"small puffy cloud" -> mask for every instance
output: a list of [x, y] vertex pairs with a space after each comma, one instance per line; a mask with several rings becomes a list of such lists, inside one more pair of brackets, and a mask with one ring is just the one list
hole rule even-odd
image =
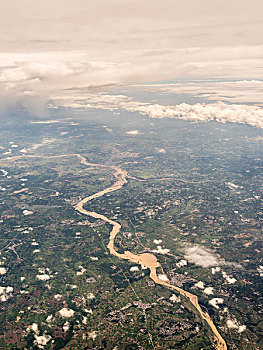
[[246, 328], [246, 325], [241, 325], [240, 327], [239, 325], [238, 332], [239, 333], [241, 333], [246, 330], [247, 326]]
[[237, 321], [234, 319], [235, 320], [228, 319], [226, 323], [226, 324], [228, 328], [229, 329], [233, 329], [237, 330], [238, 333], [241, 333], [245, 331], [247, 327], [244, 325], [239, 325]]
[[94, 341], [97, 336], [97, 331], [93, 331], [88, 334], [89, 338], [93, 339]]
[[137, 130], [130, 130], [132, 131], [127, 131], [126, 134], [131, 135], [138, 135], [140, 132]]
[[216, 273], [221, 271], [221, 268], [217, 266], [217, 267], [214, 268], [213, 266], [211, 269], [211, 271], [213, 275], [216, 274]]
[[202, 281], [200, 281], [196, 283], [195, 284], [194, 286], [201, 289], [204, 289], [204, 282]]
[[28, 326], [26, 330], [28, 332], [32, 331], [33, 332], [37, 334], [39, 333], [38, 325], [37, 323], [33, 323], [33, 324]]
[[87, 299], [94, 299], [95, 297], [95, 295], [94, 294], [90, 292], [90, 293], [87, 294]]
[[214, 293], [213, 292], [214, 288], [212, 287], [206, 287], [203, 292], [204, 294], [209, 295], [213, 295]]
[[30, 215], [31, 215], [35, 212], [28, 210], [23, 210], [23, 215], [27, 216]]
[[131, 272], [139, 271], [139, 267], [137, 266], [132, 266], [130, 269]]
[[93, 261], [97, 261], [98, 259], [98, 257], [91, 256], [90, 259]]
[[36, 275], [36, 278], [39, 280], [46, 281], [50, 279], [50, 275], [46, 274], [42, 274], [40, 275]]
[[234, 320], [229, 320], [231, 319], [227, 320], [226, 324], [229, 329], [237, 329], [238, 327], [238, 326]]
[[62, 296], [61, 294], [56, 294], [55, 296], [54, 294], [54, 298], [57, 300], [61, 300]]
[[75, 313], [74, 310], [67, 308], [61, 308], [63, 309], [59, 310], [59, 314], [60, 316], [65, 318], [69, 318], [75, 315], [73, 314]]
[[9, 287], [0, 287], [0, 301], [4, 302], [8, 300], [13, 294], [12, 295], [13, 291], [13, 287], [7, 286]]
[[44, 348], [51, 339], [51, 336], [49, 335], [40, 335], [42, 336], [35, 335], [35, 339], [34, 344], [37, 344], [40, 349], [44, 349]]
[[70, 327], [70, 323], [68, 321], [64, 323], [63, 328], [64, 332], [67, 332], [68, 331]]
[[180, 261], [176, 263], [176, 265], [178, 268], [182, 268], [183, 266], [187, 266], [187, 260], [181, 259]]
[[31, 330], [34, 334], [34, 339], [35, 337], [34, 343], [38, 348], [43, 349], [44, 349], [47, 344], [51, 339], [51, 336], [44, 333], [43, 335], [39, 335], [40, 331], [39, 332], [38, 324], [37, 323], [33, 323], [33, 324], [28, 326], [26, 330], [26, 331], [28, 334]]
[[260, 277], [263, 277], [263, 265], [259, 265], [257, 268], [258, 274], [259, 272]]
[[218, 307], [219, 304], [223, 304], [224, 300], [223, 302], [223, 298], [214, 298], [210, 300], [209, 303], [209, 304], [213, 306], [214, 308], [219, 309], [219, 305]]
[[222, 275], [225, 279], [228, 284], [234, 284], [237, 280], [233, 277], [228, 276], [226, 272], [222, 271]]
[[6, 274], [7, 270], [6, 268], [2, 267], [0, 267], [0, 275], [2, 275]]
[[166, 275], [162, 274], [161, 274], [157, 276], [159, 277], [158, 278], [163, 281], [166, 282], [170, 281], [169, 280]]
[[177, 303], [181, 301], [181, 300], [180, 296], [177, 296], [174, 294], [169, 298], [171, 302], [172, 301], [173, 303], [177, 302]]
[[162, 255], [166, 254], [170, 252], [170, 250], [166, 248], [162, 248], [162, 247], [158, 245], [157, 247], [158, 248], [151, 251], [158, 254], [164, 254]]
[[49, 315], [46, 319], [46, 323], [47, 321], [48, 323], [52, 321], [53, 317], [53, 315]]

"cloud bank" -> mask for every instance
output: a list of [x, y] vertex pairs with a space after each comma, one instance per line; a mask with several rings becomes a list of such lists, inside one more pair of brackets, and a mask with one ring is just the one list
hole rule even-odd
[[192, 105], [184, 103], [176, 105], [166, 105], [145, 103], [137, 101], [124, 95], [91, 94], [83, 96], [79, 95], [73, 97], [61, 96], [57, 96], [54, 102], [59, 105], [70, 108], [99, 109], [112, 110], [110, 111], [125, 110], [131, 112], [137, 112], [152, 118], [176, 118], [199, 122], [204, 122], [214, 120], [223, 123], [229, 122], [252, 125], [256, 127], [263, 128], [263, 108], [255, 105], [235, 104], [227, 104], [222, 102], [207, 104], [202, 104], [198, 103]]
[[[263, 79], [263, 70], [262, 63], [263, 53], [262, 36], [263, 24], [262, 20], [263, 4], [261, 0], [242, 1], [238, 0], [198, 0], [166, 0], [160, 1], [140, 0], [80, 0], [76, 3], [72, 0], [26, 0], [22, 2], [12, 0], [3, 2], [0, 15], [0, 103], [3, 114], [12, 107], [28, 109], [32, 114], [43, 114], [45, 103], [55, 96], [76, 89], [89, 92], [95, 89], [102, 91], [113, 85], [127, 85], [175, 79], [194, 80], [214, 79], [229, 80], [235, 79], [244, 80]], [[213, 93], [208, 85], [203, 92], [208, 95]], [[246, 102], [255, 101], [256, 97], [251, 93]], [[253, 88], [256, 96], [259, 88], [255, 83]], [[183, 83], [178, 89], [187, 90]], [[231, 102], [240, 102], [240, 96]], [[218, 92], [218, 98], [223, 94], [223, 90]], [[164, 93], [165, 87], [160, 87]]]
[[184, 94], [205, 99], [209, 101], [222, 101], [232, 103], [250, 103], [263, 106], [263, 80], [240, 80], [230, 81], [204, 80], [202, 81], [180, 82], [161, 84], [148, 84], [136, 85], [137, 88], [145, 90], [158, 92], [161, 94], [173, 95]]

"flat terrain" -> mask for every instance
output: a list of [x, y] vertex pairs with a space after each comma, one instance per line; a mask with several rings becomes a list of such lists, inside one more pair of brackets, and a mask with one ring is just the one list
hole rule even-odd
[[[215, 349], [211, 331], [186, 297], [166, 286], [166, 282], [197, 296], [202, 310], [208, 314], [229, 349], [259, 349], [263, 346], [262, 299], [263, 262], [262, 257], [262, 201], [263, 139], [261, 130], [252, 127], [212, 122], [208, 123], [194, 123], [176, 120], [146, 120], [142, 123], [141, 117], [128, 115], [120, 122], [106, 117], [100, 122], [94, 122], [94, 118], [68, 120], [57, 124], [9, 121], [1, 123], [0, 136], [0, 252], [0, 290], [1, 320], [0, 348], [7, 349]], [[111, 255], [108, 246], [112, 224], [101, 217], [87, 216], [84, 211], [97, 213], [122, 226], [114, 238], [115, 251], [121, 256], [128, 251], [135, 255], [155, 256], [160, 264], [155, 272], [164, 285], [153, 282], [148, 266]], [[113, 191], [92, 197], [96, 193], [115, 185], [118, 180], [113, 170], [123, 169], [127, 181]], [[77, 153], [91, 163], [104, 166], [87, 166], [77, 157], [63, 156]], [[82, 203], [83, 213], [75, 209], [83, 198], [90, 198]], [[140, 130], [137, 134], [126, 134], [130, 130]]]

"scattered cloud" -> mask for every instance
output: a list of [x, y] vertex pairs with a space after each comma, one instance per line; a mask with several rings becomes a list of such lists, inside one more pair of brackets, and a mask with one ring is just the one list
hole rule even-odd
[[162, 248], [159, 244], [157, 247], [157, 249], [152, 250], [153, 253], [162, 254], [166, 254], [170, 252], [170, 250], [166, 248]]
[[239, 325], [236, 319], [233, 320], [229, 319], [228, 319], [226, 323], [227, 327], [230, 329], [236, 329], [238, 333], [241, 333], [246, 330], [246, 326], [244, 325]]
[[0, 286], [0, 301], [4, 302], [5, 301], [6, 301], [14, 295], [12, 294], [14, 289], [13, 288], [13, 287], [8, 286], [6, 287]]
[[228, 284], [233, 284], [237, 281], [234, 277], [230, 277], [229, 274], [228, 276], [226, 272], [222, 271], [222, 275], [225, 279]]
[[181, 300], [180, 296], [176, 296], [175, 294], [171, 294], [173, 295], [169, 298], [173, 303], [177, 302], [177, 303], [181, 301]]

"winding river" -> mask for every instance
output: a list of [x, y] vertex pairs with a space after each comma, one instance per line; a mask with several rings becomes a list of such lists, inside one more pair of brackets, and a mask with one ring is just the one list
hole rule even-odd
[[75, 205], [75, 210], [85, 215], [90, 216], [96, 219], [100, 219], [106, 222], [112, 226], [109, 242], [107, 246], [111, 254], [121, 259], [125, 259], [135, 263], [143, 265], [150, 269], [150, 277], [154, 282], [178, 293], [183, 297], [187, 298], [193, 308], [192, 309], [202, 320], [204, 324], [210, 331], [214, 335], [212, 340], [216, 350], [228, 350], [225, 341], [219, 333], [208, 313], [202, 310], [199, 304], [197, 296], [158, 278], [156, 269], [161, 266], [155, 255], [150, 253], [134, 254], [130, 251], [126, 251], [123, 253], [118, 253], [115, 248], [114, 243], [115, 237], [121, 231], [121, 226], [118, 222], [114, 221], [99, 213], [84, 209], [84, 205], [91, 200], [102, 196], [108, 193], [121, 189], [127, 182], [128, 172], [117, 166], [91, 163], [86, 160], [87, 159], [79, 154], [67, 154], [69, 155], [45, 156], [25, 155], [21, 156], [5, 158], [4, 161], [10, 160], [11, 161], [26, 158], [48, 158], [77, 157], [81, 163], [89, 167], [101, 167], [113, 169], [116, 180], [114, 184], [90, 196], [85, 197]]

